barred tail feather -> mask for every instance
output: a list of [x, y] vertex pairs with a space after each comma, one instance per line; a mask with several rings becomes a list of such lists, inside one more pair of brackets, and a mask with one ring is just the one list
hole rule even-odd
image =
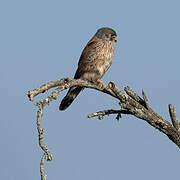
[[74, 100], [78, 95], [83, 88], [81, 87], [73, 87], [71, 88], [70, 88], [68, 92], [61, 102], [60, 107], [59, 105], [59, 110], [64, 110], [69, 107]]

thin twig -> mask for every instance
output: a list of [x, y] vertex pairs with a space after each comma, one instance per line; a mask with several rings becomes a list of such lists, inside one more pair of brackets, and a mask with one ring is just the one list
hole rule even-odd
[[46, 180], [45, 170], [44, 165], [44, 164], [46, 157], [46, 153], [44, 153], [41, 159], [40, 166], [40, 168], [41, 180]]
[[105, 110], [89, 114], [88, 113], [88, 118], [90, 118], [98, 116], [98, 119], [101, 120], [102, 120], [105, 115], [115, 114], [119, 115], [115, 118], [118, 119], [118, 121], [121, 116], [121, 114], [132, 114], [132, 113], [126, 110], [118, 110], [108, 109], [110, 110]]
[[41, 159], [40, 166], [41, 180], [46, 180], [46, 177], [44, 169], [44, 162], [46, 158], [48, 160], [46, 161], [51, 161], [53, 157], [52, 156], [50, 153], [49, 149], [47, 147], [43, 141], [43, 136], [44, 130], [41, 125], [41, 120], [43, 113], [42, 114], [43, 110], [43, 106], [44, 108], [43, 101], [41, 101], [35, 104], [39, 107], [39, 109], [37, 113], [37, 127], [39, 139], [39, 145], [44, 152], [44, 154]]
[[37, 127], [39, 139], [39, 144], [41, 148], [46, 154], [48, 158], [48, 160], [51, 160], [52, 159], [52, 155], [50, 153], [49, 149], [48, 149], [43, 141], [43, 136], [44, 130], [41, 125], [41, 120], [43, 113], [42, 115], [43, 107], [41, 104], [42, 103], [37, 103], [39, 108], [38, 112], [37, 113]]

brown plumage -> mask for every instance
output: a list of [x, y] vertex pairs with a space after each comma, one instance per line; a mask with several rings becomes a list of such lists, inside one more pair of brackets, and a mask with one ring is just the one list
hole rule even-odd
[[[96, 81], [101, 78], [102, 78], [105, 73], [108, 69], [112, 63], [114, 54], [114, 42], [116, 41], [116, 37], [117, 37], [116, 33], [113, 29], [107, 28], [100, 28], [93, 37], [88, 43], [84, 49], [82, 53], [78, 64], [78, 68], [75, 74], [74, 78], [77, 79], [82, 79], [92, 81]], [[73, 87], [71, 88], [70, 88], [67, 94], [63, 99], [59, 107], [60, 110], [64, 110], [70, 105], [80, 92], [83, 88], [81, 87]]]

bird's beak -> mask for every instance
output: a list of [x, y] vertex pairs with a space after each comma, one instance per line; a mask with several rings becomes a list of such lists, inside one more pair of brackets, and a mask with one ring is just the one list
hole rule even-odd
[[111, 38], [113, 38], [114, 42], [117, 42], [117, 36], [115, 35]]

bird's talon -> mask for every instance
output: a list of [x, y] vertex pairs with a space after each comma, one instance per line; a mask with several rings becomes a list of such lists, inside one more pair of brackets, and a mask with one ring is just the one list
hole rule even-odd
[[97, 80], [96, 82], [101, 85], [101, 89], [104, 85], [104, 83], [102, 81]]

